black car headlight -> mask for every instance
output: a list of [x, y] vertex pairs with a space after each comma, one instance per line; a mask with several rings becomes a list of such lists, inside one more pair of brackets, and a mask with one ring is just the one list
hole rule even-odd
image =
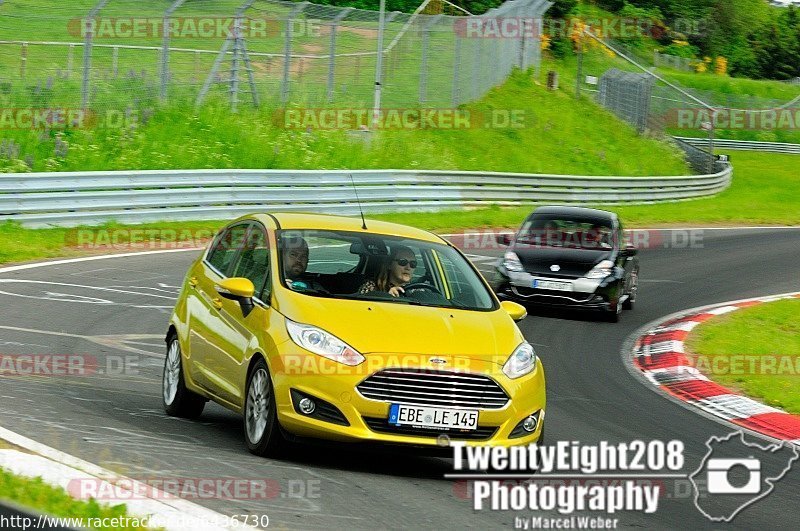
[[520, 272], [524, 271], [524, 269], [519, 258], [517, 254], [512, 251], [506, 251], [503, 259], [502, 264], [506, 269], [511, 272]]
[[587, 273], [586, 278], [593, 279], [600, 279], [605, 278], [613, 274], [613, 268], [615, 263], [610, 260], [603, 260], [595, 266]]

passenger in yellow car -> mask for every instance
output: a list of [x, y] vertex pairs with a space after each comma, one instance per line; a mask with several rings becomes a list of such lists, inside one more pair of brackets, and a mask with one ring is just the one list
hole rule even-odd
[[368, 280], [358, 288], [358, 293], [364, 294], [374, 291], [388, 292], [392, 297], [397, 297], [405, 292], [403, 287], [411, 281], [414, 270], [417, 266], [416, 256], [413, 250], [405, 246], [398, 245], [392, 248], [388, 261], [383, 263], [378, 273], [376, 280]]

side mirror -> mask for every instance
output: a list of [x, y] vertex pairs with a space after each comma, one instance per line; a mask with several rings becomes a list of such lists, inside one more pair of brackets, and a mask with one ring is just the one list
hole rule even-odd
[[510, 301], [502, 301], [501, 304], [502, 309], [506, 311], [512, 319], [516, 322], [523, 320], [527, 315], [527, 311], [525, 307], [517, 303]]
[[216, 289], [219, 295], [227, 299], [239, 302], [242, 308], [243, 313], [245, 317], [252, 311], [254, 305], [252, 300], [254, 295], [255, 289], [254, 285], [251, 280], [243, 277], [235, 277], [223, 280], [217, 284]]
[[496, 240], [499, 244], [507, 246], [511, 244], [511, 235], [507, 233], [503, 233], [501, 234], [496, 234], [495, 236]]

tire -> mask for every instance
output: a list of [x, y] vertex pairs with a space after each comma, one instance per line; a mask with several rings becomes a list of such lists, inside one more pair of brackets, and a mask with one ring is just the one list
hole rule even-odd
[[636, 297], [638, 290], [638, 269], [632, 273], [631, 286], [628, 298], [623, 305], [623, 310], [632, 310], [634, 307]]
[[167, 350], [162, 377], [162, 401], [165, 412], [171, 416], [194, 419], [201, 415], [205, 405], [206, 399], [188, 389], [185, 384], [180, 344], [176, 335], [172, 333], [167, 342]]
[[250, 452], [259, 456], [278, 456], [286, 447], [286, 441], [283, 436], [277, 417], [277, 411], [274, 390], [267, 365], [263, 359], [259, 359], [254, 366], [248, 377], [246, 389], [246, 398], [244, 410], [244, 429], [247, 446]]
[[623, 305], [617, 301], [615, 308], [605, 311], [605, 315], [606, 321], [613, 323], [619, 322], [621, 312], [622, 312]]

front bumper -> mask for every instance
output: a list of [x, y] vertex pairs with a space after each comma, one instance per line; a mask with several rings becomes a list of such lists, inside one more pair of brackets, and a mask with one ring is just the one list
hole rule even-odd
[[[617, 300], [621, 295], [622, 277], [615, 274], [602, 279], [573, 278], [573, 279], [549, 277], [542, 275], [535, 275], [525, 272], [510, 272], [498, 265], [493, 287], [499, 297], [530, 304], [565, 307], [577, 309], [596, 310], [610, 310], [616, 307]], [[534, 279], [570, 283], [572, 291], [561, 291], [537, 289], [532, 287]]]
[[[383, 369], [397, 368], [436, 371], [442, 368], [419, 363], [415, 366], [404, 363], [398, 368], [395, 357], [379, 354], [367, 354], [367, 361], [356, 367], [348, 367], [313, 354], [299, 353], [293, 344], [284, 342], [287, 352], [278, 353], [270, 359], [279, 422], [284, 430], [295, 436], [350, 442], [370, 442], [434, 448], [446, 446], [448, 440], [462, 440], [472, 446], [490, 445], [507, 446], [528, 444], [538, 441], [542, 433], [546, 403], [544, 371], [540, 360], [533, 372], [513, 380], [505, 376], [500, 365], [488, 360], [458, 358], [448, 358], [448, 367], [459, 367], [459, 372], [489, 376], [500, 386], [509, 398], [505, 406], [499, 409], [479, 409], [477, 430], [469, 432], [408, 427], [396, 427], [388, 423], [389, 409], [392, 402], [413, 403], [401, 400], [375, 400], [362, 396], [356, 387], [369, 376]], [[292, 400], [292, 391], [320, 399], [337, 408], [348, 425], [306, 415], [298, 411]], [[511, 433], [523, 419], [539, 411], [539, 421], [534, 431], [521, 437], [510, 437]], [[287, 367], [296, 366], [297, 355], [312, 360], [301, 364], [300, 371], [287, 371]], [[428, 360], [429, 355], [419, 357]]]

